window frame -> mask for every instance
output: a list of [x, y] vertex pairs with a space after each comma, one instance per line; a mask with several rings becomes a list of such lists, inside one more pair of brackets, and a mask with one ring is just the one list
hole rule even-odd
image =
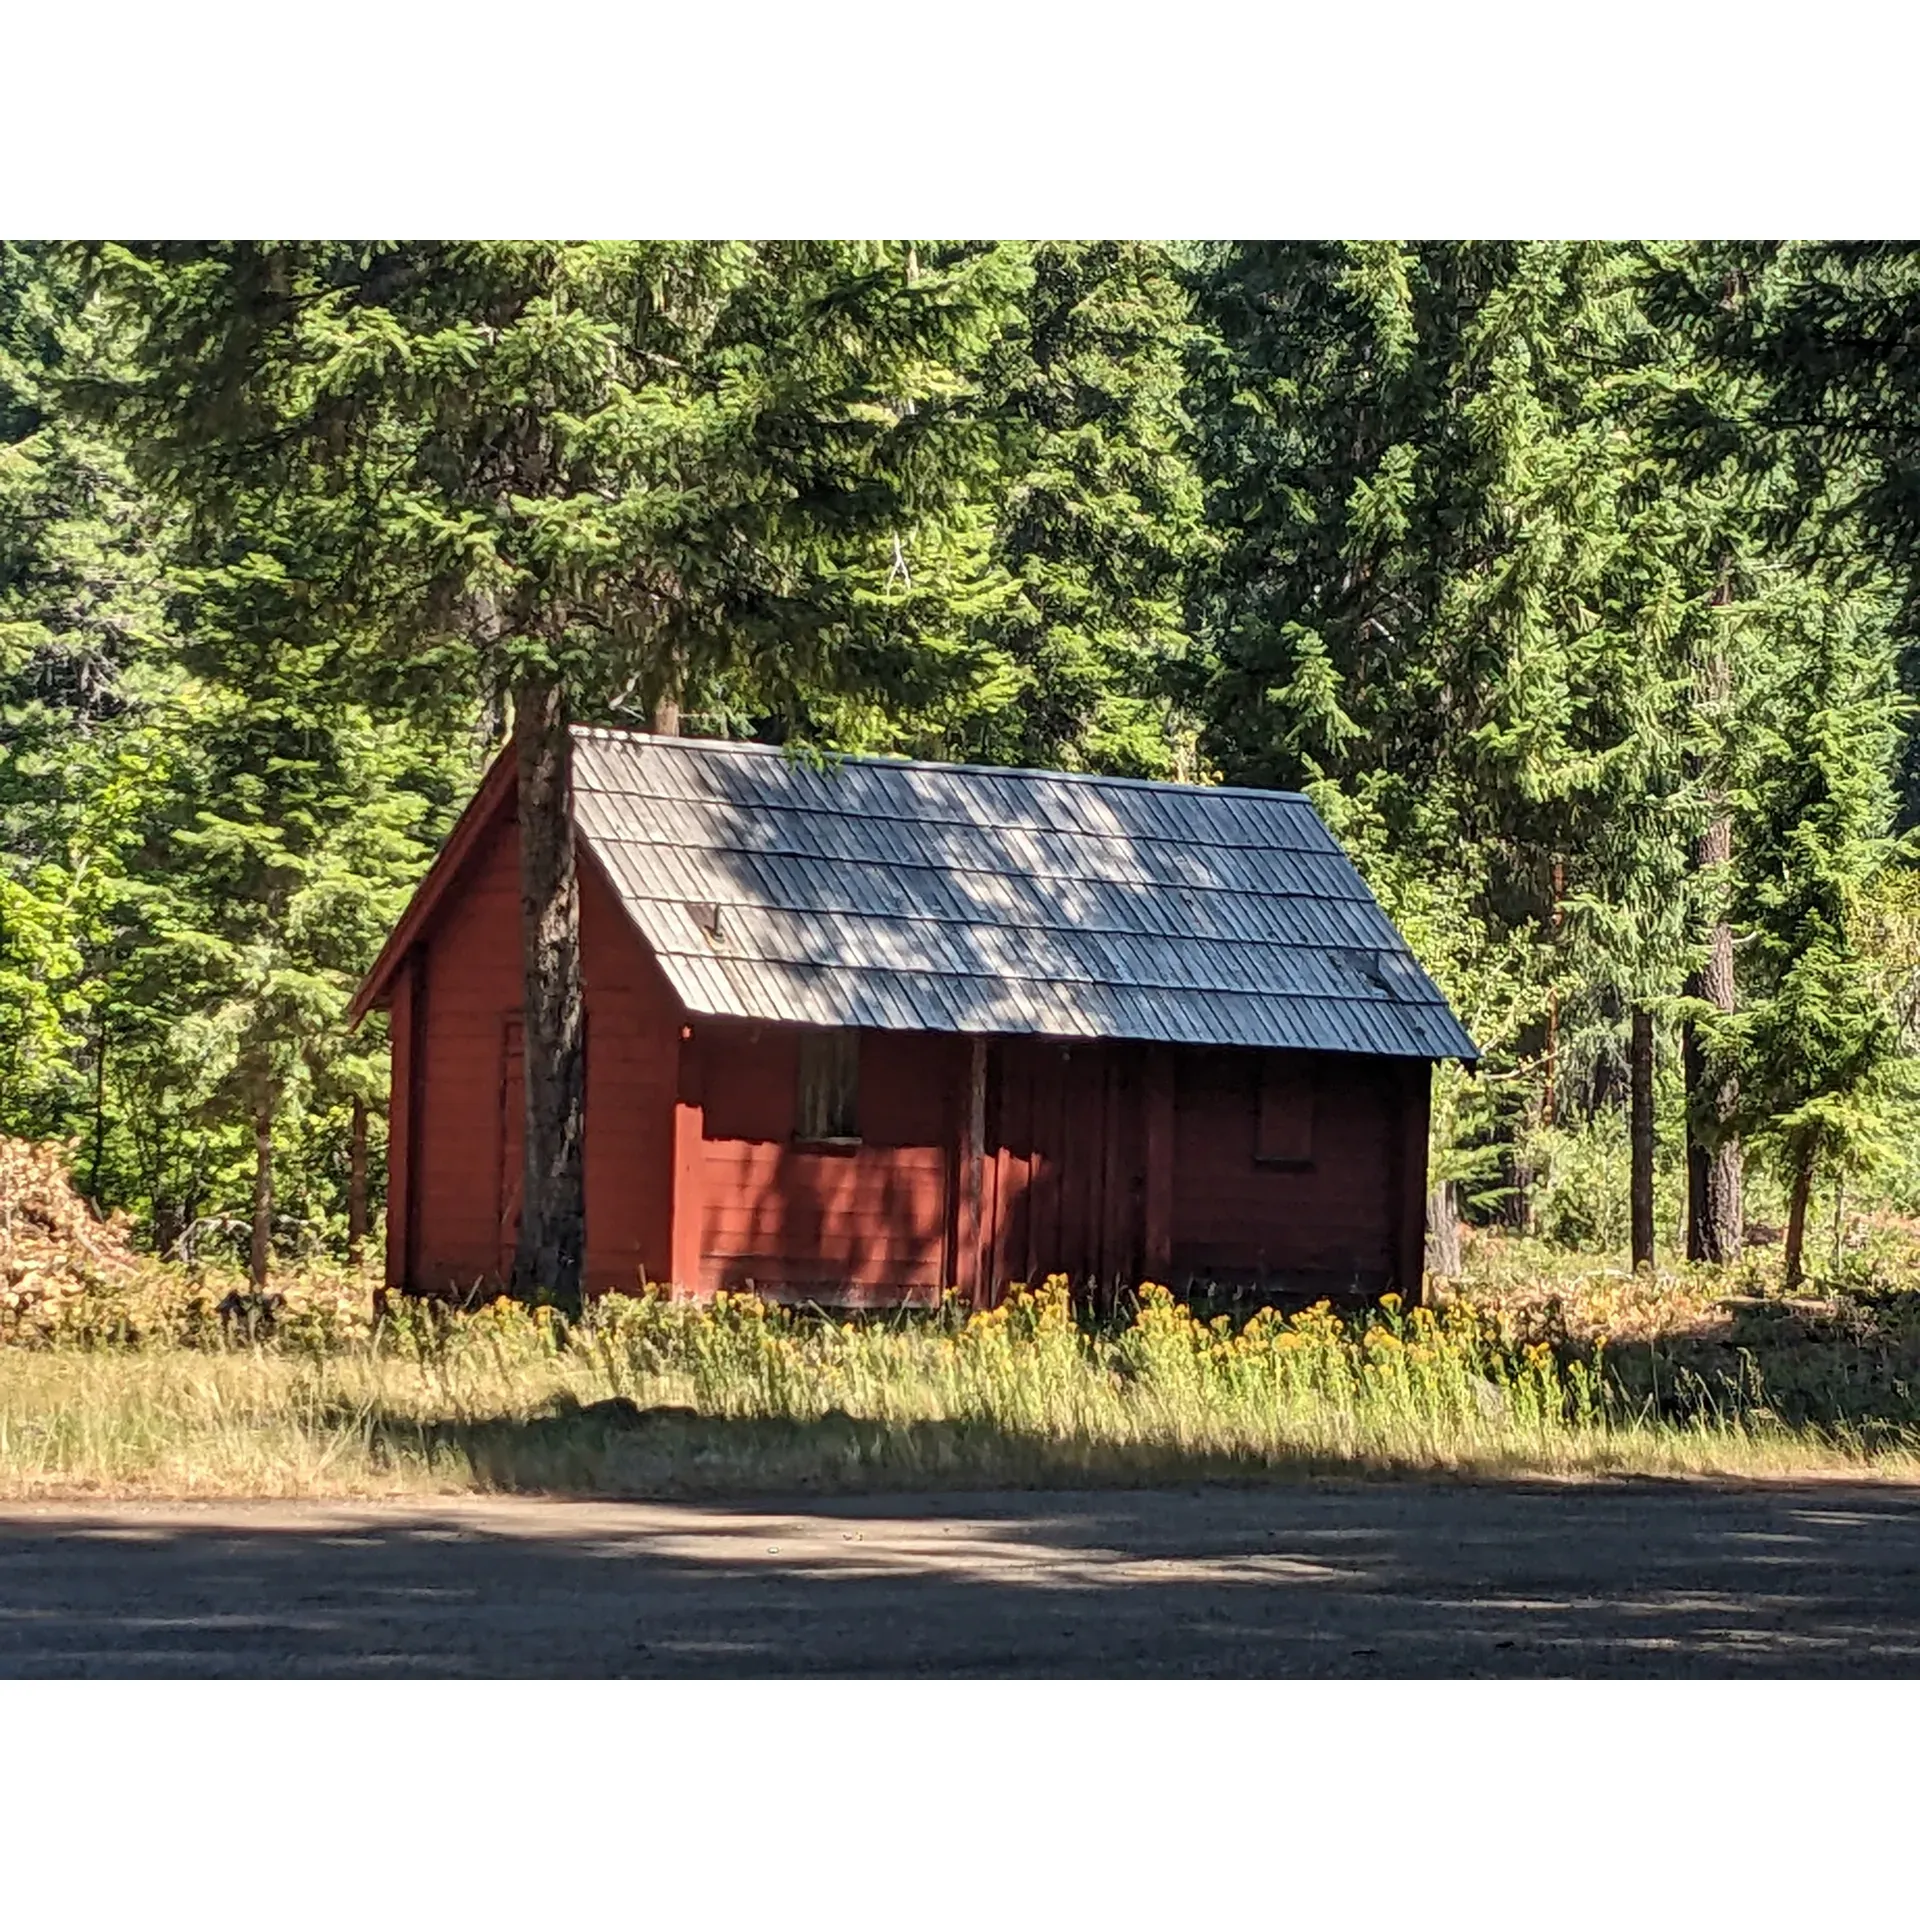
[[855, 1028], [806, 1028], [799, 1033], [795, 1073], [795, 1120], [792, 1139], [794, 1146], [823, 1151], [850, 1150], [862, 1144], [860, 1128], [860, 1030]]

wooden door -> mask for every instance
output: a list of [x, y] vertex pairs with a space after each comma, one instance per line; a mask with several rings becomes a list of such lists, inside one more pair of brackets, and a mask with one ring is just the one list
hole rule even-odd
[[1136, 1048], [1111, 1044], [1064, 1045], [1024, 1040], [997, 1042], [989, 1056], [983, 1291], [997, 1300], [1011, 1283], [1033, 1283], [1062, 1272], [1082, 1291], [1101, 1297], [1137, 1277], [1143, 1244], [1145, 1175], [1140, 1060]]

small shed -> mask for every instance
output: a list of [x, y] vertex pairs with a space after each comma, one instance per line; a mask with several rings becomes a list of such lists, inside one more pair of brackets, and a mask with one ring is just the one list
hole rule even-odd
[[[663, 1284], [682, 1297], [726, 1288], [839, 1305], [934, 1304], [946, 1289], [989, 1304], [1012, 1283], [1062, 1272], [1096, 1293], [1142, 1281], [1280, 1298], [1418, 1296], [1422, 1280], [1430, 1062], [1475, 1055], [1471, 1041], [1307, 800], [1296, 794], [870, 757], [817, 766], [764, 746], [585, 728], [575, 730], [574, 794], [586, 1015], [585, 1174], [588, 1290]], [[364, 985], [356, 1007], [392, 1010], [387, 1280], [408, 1292], [467, 1295], [510, 1271], [521, 1178], [523, 1093], [516, 825], [510, 755], [487, 776]]]

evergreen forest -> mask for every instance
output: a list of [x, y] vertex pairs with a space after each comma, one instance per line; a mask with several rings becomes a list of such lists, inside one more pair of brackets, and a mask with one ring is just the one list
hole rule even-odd
[[76, 1186], [164, 1255], [241, 1264], [354, 1254], [379, 1225], [387, 1080], [383, 1027], [344, 1018], [355, 988], [487, 764], [512, 750], [552, 963], [528, 997], [529, 1049], [555, 1062], [515, 1286], [564, 1296], [577, 1261], [580, 1016], [568, 837], [539, 834], [542, 799], [564, 792], [567, 723], [660, 726], [790, 745], [1290, 788], [1310, 794], [1481, 1045], [1483, 1063], [1436, 1073], [1428, 1257], [1453, 1271], [1463, 1222], [1645, 1261], [1732, 1262], [1754, 1235], [1778, 1239], [1790, 1278], [1835, 1260], [1851, 1213], [1919, 1210], [1920, 867], [1920, 247], [1873, 243], [974, 243], [10, 244], [0, 251], [0, 1134], [67, 1143]]

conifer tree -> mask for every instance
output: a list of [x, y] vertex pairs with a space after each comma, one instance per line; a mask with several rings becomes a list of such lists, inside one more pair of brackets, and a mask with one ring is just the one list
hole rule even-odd
[[95, 278], [124, 323], [134, 374], [74, 391], [127, 436], [149, 474], [190, 504], [206, 556], [263, 552], [288, 630], [333, 626], [373, 641], [396, 686], [510, 699], [519, 802], [529, 1122], [515, 1291], [578, 1302], [583, 1253], [581, 988], [570, 810], [570, 716], [617, 689], [646, 703], [674, 699], [689, 680], [741, 662], [763, 695], [849, 675], [898, 673], [901, 607], [888, 588], [980, 441], [959, 404], [1026, 273], [1017, 251], [876, 245], [500, 244], [142, 246], [96, 250]]
[[146, 711], [171, 685], [171, 670], [157, 657], [168, 633], [165, 518], [134, 482], [120, 454], [61, 407], [58, 381], [73, 357], [96, 348], [68, 266], [49, 248], [0, 244], [0, 1129], [57, 1137], [87, 1126], [98, 1139], [106, 1048], [112, 1023], [108, 980], [115, 855], [137, 809], [142, 751], [131, 744]]
[[[1920, 538], [1910, 479], [1920, 455], [1916, 381], [1901, 344], [1920, 317], [1920, 251], [1906, 245], [1740, 244], [1650, 249], [1649, 307], [1687, 364], [1658, 432], [1669, 461], [1720, 503], [1724, 621], [1706, 675], [1708, 700], [1722, 715], [1715, 787], [1723, 798], [1700, 864], [1720, 867], [1719, 896], [1755, 901], [1755, 873], [1777, 875], [1786, 857], [1776, 837], [1789, 823], [1764, 807], [1741, 814], [1731, 790], [1777, 777], [1756, 761], [1782, 733], [1836, 743], [1822, 688], [1832, 688], [1834, 634], [1850, 633], [1859, 684], [1870, 689], [1893, 624], [1914, 631], [1913, 595], [1886, 597], [1887, 570], [1910, 577]], [[1728, 1259], [1739, 1242], [1738, 1128], [1780, 1141], [1767, 1098], [1743, 1099], [1744, 1034], [1776, 1033], [1767, 1020], [1734, 1021], [1734, 930], [1723, 913], [1711, 929], [1710, 962], [1689, 985], [1709, 1018], [1690, 1051], [1690, 1253]], [[1869, 718], [1845, 739], [1869, 757], [1839, 776], [1840, 787], [1875, 781], [1870, 743], [1888, 709], [1869, 697]], [[1793, 1079], [1755, 1062], [1780, 1096]], [[1875, 1078], [1872, 1047], [1860, 1056], [1863, 1091]], [[1744, 829], [1763, 836], [1750, 850], [1733, 840]], [[1759, 936], [1750, 928], [1740, 943], [1745, 956]]]
[[[1685, 997], [1708, 1012], [1693, 1012], [1684, 1020], [1682, 1040], [1687, 1151], [1686, 1248], [1689, 1260], [1724, 1266], [1738, 1258], [1744, 1241], [1744, 1158], [1735, 1126], [1739, 1096], [1737, 1068], [1710, 1044], [1704, 1021], [1725, 1021], [1738, 1010], [1733, 933], [1726, 905], [1733, 860], [1731, 800], [1727, 788], [1733, 677], [1727, 636], [1710, 635], [1697, 678], [1700, 741], [1694, 753], [1705, 819], [1693, 848], [1692, 881], [1700, 955], [1684, 986]], [[1725, 594], [1715, 593], [1716, 614], [1727, 606]]]
[[[1360, 844], [1391, 848], [1394, 862], [1440, 875], [1491, 961], [1523, 929], [1542, 950], [1543, 966], [1518, 970], [1538, 996], [1497, 1076], [1532, 1057], [1536, 1113], [1548, 1118], [1560, 1084], [1562, 1009], [1575, 996], [1629, 1007], [1635, 1253], [1651, 1257], [1652, 1055], [1656, 1006], [1677, 987], [1682, 957], [1687, 782], [1677, 713], [1693, 529], [1651, 478], [1632, 414], [1660, 347], [1638, 304], [1633, 256], [1615, 246], [1368, 246], [1237, 247], [1216, 258], [1203, 292], [1219, 345], [1206, 372], [1205, 451], [1226, 554], [1204, 589], [1202, 614], [1215, 659], [1208, 742], [1235, 776], [1305, 784]], [[1390, 896], [1408, 891], [1374, 862], [1368, 874]]]
[[1802, 1278], [1808, 1200], [1822, 1163], [1850, 1171], [1869, 1170], [1886, 1152], [1888, 1126], [1910, 1076], [1892, 1010], [1875, 988], [1871, 963], [1860, 938], [1860, 914], [1869, 886], [1887, 856], [1898, 707], [1885, 619], [1856, 604], [1833, 608], [1813, 589], [1802, 589], [1803, 645], [1782, 664], [1757, 746], [1745, 840], [1749, 849], [1739, 909], [1753, 950], [1754, 1001], [1736, 1024], [1742, 1046], [1741, 1095], [1751, 1133], [1778, 1159], [1790, 1199], [1784, 1262], [1790, 1283]]
[[1186, 363], [1196, 337], [1190, 300], [1169, 249], [1149, 242], [1051, 242], [1032, 249], [1033, 282], [985, 372], [983, 398], [1002, 428], [1002, 450], [990, 483], [995, 525], [991, 556], [1012, 587], [982, 627], [986, 644], [1008, 664], [993, 680], [998, 696], [959, 729], [955, 743], [967, 757], [1161, 777], [1192, 771], [1192, 742], [1176, 708], [1189, 661], [1185, 599], [1191, 570], [1203, 549], [1202, 501], [1185, 404]]
[[1695, 272], [1670, 276], [1665, 288], [1674, 322], [1695, 321], [1728, 375], [1751, 383], [1748, 463], [1773, 470], [1774, 531], [1849, 529], [1841, 541], [1823, 543], [1831, 557], [1842, 558], [1847, 545], [1870, 552], [1902, 582], [1900, 622], [1907, 633], [1920, 631], [1920, 367], [1912, 348], [1920, 326], [1920, 243], [1877, 241], [1724, 246], [1705, 250]]
[[141, 843], [128, 860], [119, 911], [137, 937], [115, 976], [126, 1025], [124, 1049], [149, 1091], [169, 1090], [185, 1123], [201, 1130], [241, 1129], [249, 1165], [247, 1259], [255, 1286], [264, 1285], [276, 1223], [276, 1160], [314, 1114], [352, 1101], [385, 1106], [372, 1035], [348, 1036], [344, 1018], [352, 993], [425, 868], [434, 832], [451, 818], [448, 799], [461, 772], [454, 753], [341, 703], [310, 677], [314, 663], [298, 648], [228, 638], [224, 675], [195, 681], [164, 718], [174, 738], [143, 809]]

